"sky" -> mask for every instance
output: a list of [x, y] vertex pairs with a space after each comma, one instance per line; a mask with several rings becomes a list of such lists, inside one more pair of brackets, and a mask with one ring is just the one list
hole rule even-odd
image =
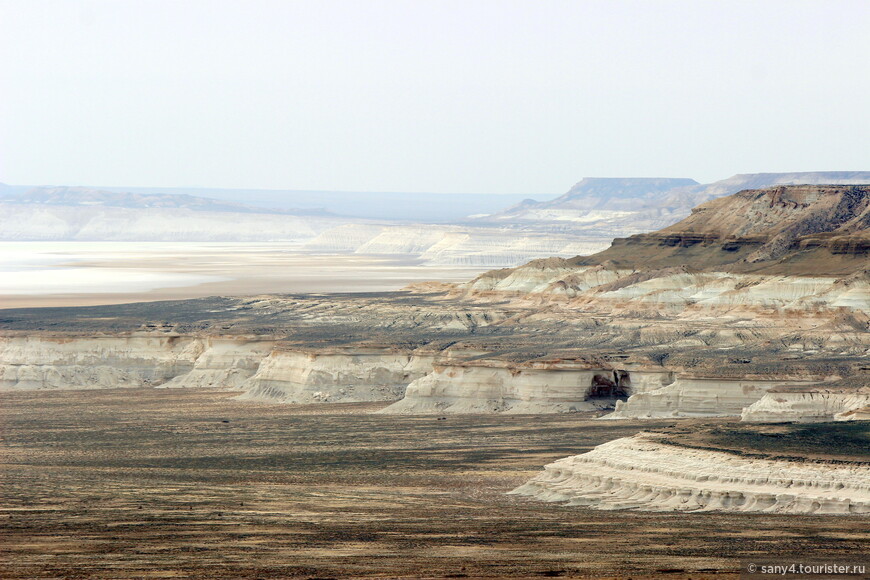
[[870, 169], [870, 3], [866, 0], [639, 1], [477, 0], [204, 0], [0, 0], [0, 183], [21, 184], [239, 188], [466, 193], [560, 194], [583, 177], [690, 177], [706, 183], [738, 173]]

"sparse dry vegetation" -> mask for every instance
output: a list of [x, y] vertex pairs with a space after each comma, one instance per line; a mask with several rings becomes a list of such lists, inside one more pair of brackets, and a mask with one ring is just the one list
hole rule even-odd
[[[669, 429], [673, 422], [599, 422], [582, 415], [401, 417], [362, 414], [380, 404], [285, 406], [230, 403], [231, 394], [209, 390], [123, 390], [7, 393], [1, 394], [3, 508], [0, 514], [0, 578], [97, 578], [456, 577], [656, 577], [666, 572], [669, 578], [736, 577], [740, 559], [761, 556], [815, 559], [867, 553], [866, 518], [722, 514], [680, 515], [633, 512], [604, 512], [554, 505], [503, 495], [549, 462], [642, 429]], [[681, 423], [673, 435], [676, 440], [693, 432], [731, 433], [730, 444], [747, 444], [740, 437], [749, 427], [721, 421]], [[788, 439], [765, 437], [775, 443]]]

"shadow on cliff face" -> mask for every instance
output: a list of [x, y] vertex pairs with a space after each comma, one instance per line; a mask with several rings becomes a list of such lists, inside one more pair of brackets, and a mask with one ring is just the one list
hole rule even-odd
[[587, 389], [586, 400], [592, 401], [615, 406], [616, 401], [620, 400], [625, 401], [632, 395], [630, 374], [626, 371], [622, 370], [612, 370], [612, 376], [608, 376], [602, 373], [594, 374], [591, 386]]

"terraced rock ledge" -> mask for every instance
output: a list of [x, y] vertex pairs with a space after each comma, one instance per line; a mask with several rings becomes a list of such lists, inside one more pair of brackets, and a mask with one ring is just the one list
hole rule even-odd
[[870, 514], [870, 464], [865, 461], [823, 462], [807, 458], [767, 456], [675, 444], [662, 434], [643, 432], [597, 446], [590, 452], [562, 459], [545, 466], [541, 474], [509, 493], [528, 496], [544, 501], [605, 510], [683, 511], [688, 512], [719, 511], [806, 514]]
[[423, 283], [400, 292], [222, 297], [95, 307], [0, 310], [0, 391], [133, 387], [209, 387], [241, 391], [239, 401], [300, 404], [392, 401], [384, 413], [413, 414], [612, 412], [613, 419], [739, 416], [753, 422], [863, 420], [870, 384], [870, 185], [793, 185], [741, 192], [700, 205], [685, 220], [657, 232], [616, 239], [609, 249], [594, 255], [536, 260], [520, 267], [488, 272], [465, 284]]

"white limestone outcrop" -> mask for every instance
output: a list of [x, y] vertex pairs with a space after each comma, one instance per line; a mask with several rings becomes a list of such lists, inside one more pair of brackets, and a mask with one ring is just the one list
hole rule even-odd
[[533, 261], [519, 268], [484, 273], [465, 286], [471, 293], [478, 294], [490, 292], [536, 294], [558, 293], [566, 289], [571, 297], [598, 286], [611, 283], [632, 272], [606, 269], [598, 267], [579, 268], [570, 266], [566, 260], [558, 258], [549, 258]]
[[115, 337], [69, 338], [25, 337], [0, 337], [0, 390], [73, 389], [134, 387], [161, 385], [172, 378], [189, 372], [204, 349], [202, 341], [196, 338], [172, 336], [121, 336]]
[[618, 439], [598, 446], [588, 453], [562, 459], [545, 466], [543, 472], [510, 493], [534, 497], [539, 500], [606, 510], [631, 509], [650, 511], [722, 511], [815, 514], [870, 514], [870, 465], [837, 465], [790, 461], [746, 458], [725, 452], [686, 448], [658, 442], [653, 435], [641, 433], [636, 436]]
[[806, 392], [778, 392], [768, 393], [755, 403], [744, 409], [741, 415], [742, 421], [753, 422], [817, 422], [837, 420], [858, 420], [862, 418], [861, 410], [870, 404], [870, 392], [842, 392], [819, 390], [813, 390]]
[[748, 311], [768, 310], [773, 312], [810, 313], [823, 309], [849, 309], [866, 310], [870, 301], [870, 278], [860, 277], [844, 280], [828, 277], [762, 275], [713, 272], [688, 272], [675, 268], [649, 272], [610, 269], [599, 266], [575, 267], [560, 259], [546, 259], [531, 262], [518, 268], [485, 273], [460, 288], [472, 296], [493, 293], [534, 295], [540, 298], [572, 299], [585, 306], [595, 306], [608, 311], [617, 308], [638, 310], [661, 311], [693, 317], [703, 312]]
[[0, 337], [0, 390], [87, 389], [134, 387], [189, 388], [217, 388], [243, 391], [240, 400], [303, 403], [326, 402], [387, 401], [399, 399], [409, 383], [431, 371], [435, 354], [381, 349], [309, 352], [290, 350], [270, 340], [238, 337], [198, 337], [143, 334], [113, 337], [37, 338], [18, 336]]
[[237, 389], [256, 372], [262, 361], [275, 347], [275, 342], [270, 340], [209, 338], [203, 340], [205, 348], [195, 361], [193, 368], [187, 373], [176, 376], [161, 386], [168, 388], [214, 388]]
[[[512, 367], [498, 361], [483, 361], [479, 364], [436, 365], [433, 372], [409, 384], [402, 399], [379, 412], [389, 414], [532, 413], [552, 413], [596, 410], [612, 406], [613, 399], [598, 399], [590, 396], [596, 375], [610, 379], [613, 375], [613, 369], [592, 368], [567, 364], [549, 363], [530, 366]], [[643, 390], [657, 387], [672, 380], [669, 372], [639, 372], [631, 371], [630, 375], [631, 385], [625, 387], [630, 390]]]
[[694, 417], [740, 415], [743, 409], [761, 399], [769, 389], [785, 385], [794, 385], [796, 381], [758, 380], [733, 380], [718, 378], [688, 377], [678, 377], [674, 382], [660, 388], [634, 394], [625, 401], [617, 401], [615, 411], [603, 418], [609, 419]]
[[238, 400], [298, 403], [385, 401], [399, 399], [409, 383], [431, 371], [434, 355], [385, 350], [366, 350], [309, 352], [279, 349], [274, 351], [262, 361], [255, 374], [239, 387], [245, 391]]
[[478, 366], [457, 367], [439, 367], [433, 372], [409, 384], [402, 399], [380, 412], [391, 414], [472, 413], [531, 413], [588, 410], [593, 410], [595, 406], [584, 401], [587, 390], [595, 371], [564, 372], [533, 370], [515, 372], [506, 368]]

